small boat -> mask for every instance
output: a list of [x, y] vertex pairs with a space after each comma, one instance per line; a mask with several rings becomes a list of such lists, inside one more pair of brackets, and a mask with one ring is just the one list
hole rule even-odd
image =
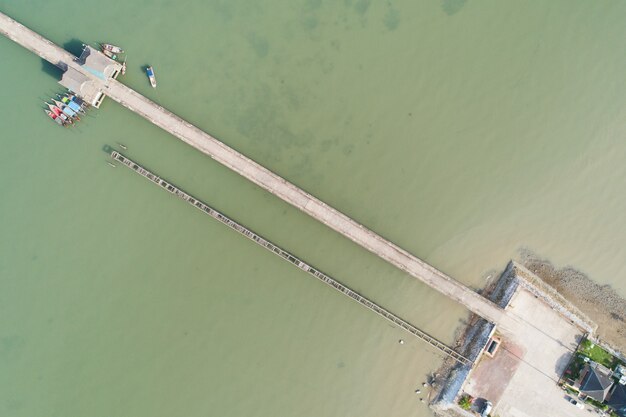
[[114, 168], [118, 167], [117, 166], [111, 162], [108, 161], [108, 163], [107, 161], [108, 165]]
[[58, 125], [67, 127], [66, 126], [66, 125], [63, 121], [62, 119], [61, 119], [51, 111], [49, 110], [45, 110], [44, 108], [44, 110], [48, 116], [58, 124]]
[[85, 110], [79, 105], [77, 104], [73, 101], [69, 101], [66, 105], [73, 110], [82, 114], [86, 114]]
[[121, 48], [117, 46], [111, 44], [105, 43], [101, 43], [100, 45], [103, 52], [106, 51], [108, 51], [115, 54], [119, 54], [124, 53], [124, 50]]
[[153, 68], [152, 66], [148, 66], [146, 70], [147, 75], [150, 81], [151, 86], [154, 88], [156, 88], [157, 84]]
[[44, 102], [48, 107], [50, 111], [52, 111], [56, 116], [60, 117], [65, 120], [65, 119], [67, 116], [63, 114], [62, 110], [56, 106], [52, 104], [45, 102]]
[[122, 62], [121, 75], [125, 75], [127, 67], [126, 66], [126, 60], [124, 60], [123, 64]]
[[51, 112], [52, 112], [65, 123], [68, 124], [72, 124], [74, 123], [73, 119], [69, 117], [65, 114], [57, 107], [54, 105], [47, 103], [46, 103]]
[[[56, 96], [61, 100], [62, 104], [66, 105], [67, 106], [75, 112], [82, 114], [86, 114], [85, 107], [67, 95], [62, 96], [58, 94]], [[59, 105], [57, 101], [53, 99], [57, 105]]]
[[114, 60], [118, 59], [117, 58], [117, 55], [107, 50], [102, 50], [103, 53], [108, 57]]
[[78, 121], [80, 121], [80, 117], [78, 116], [77, 112], [67, 105], [54, 99], [51, 99], [58, 108], [60, 109], [67, 115]]
[[71, 94], [67, 94], [67, 97], [72, 101], [84, 108], [86, 108], [90, 107], [90, 104], [89, 104], [83, 100], [81, 98], [70, 93]]
[[116, 142], [119, 147], [124, 150], [127, 150], [127, 146], [126, 146], [123, 144], [119, 142]]
[[75, 102], [64, 96], [64, 97], [61, 98], [61, 102], [60, 102], [56, 100], [52, 99], [56, 105], [60, 107], [65, 106], [69, 107], [70, 109], [76, 113], [86, 114], [85, 110], [79, 105]]
[[59, 101], [53, 98], [51, 98], [51, 99], [56, 106], [62, 110], [63, 110], [69, 106], [65, 103]]

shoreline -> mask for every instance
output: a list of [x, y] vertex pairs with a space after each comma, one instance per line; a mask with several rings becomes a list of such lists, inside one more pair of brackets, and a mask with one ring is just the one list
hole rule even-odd
[[[472, 415], [456, 406], [456, 398], [466, 380], [474, 366], [460, 365], [447, 358], [438, 369], [435, 375], [440, 375], [434, 381], [434, 389], [430, 406], [436, 416], [467, 416]], [[482, 351], [496, 330], [496, 326], [478, 315], [470, 312], [466, 321], [457, 328], [454, 345], [456, 350], [476, 363]], [[499, 275], [498, 279], [490, 283], [480, 292], [488, 299], [504, 309], [509, 303], [519, 286], [519, 280], [514, 272], [514, 263], [510, 261], [504, 271]]]
[[520, 263], [543, 281], [550, 286], [592, 320], [597, 326], [594, 336], [601, 345], [613, 351], [625, 361], [624, 354], [619, 352], [626, 352], [626, 299], [622, 298], [610, 285], [601, 285], [593, 281], [585, 274], [571, 267], [556, 268], [549, 260], [544, 259], [529, 251], [523, 251]]
[[[527, 254], [521, 262], [510, 261], [498, 277], [479, 292], [502, 308], [506, 308], [515, 294], [521, 290], [528, 292], [611, 353], [623, 360], [626, 346], [626, 301], [617, 294], [612, 288], [594, 283], [585, 275], [571, 268], [557, 269], [548, 261]], [[457, 399], [474, 368], [480, 360], [480, 355], [495, 331], [495, 326], [470, 312], [467, 320], [457, 328], [454, 345], [455, 349], [475, 361], [473, 366], [461, 366], [449, 360], [445, 360], [435, 374], [430, 406], [436, 416], [448, 417], [468, 416], [473, 415], [457, 406]]]

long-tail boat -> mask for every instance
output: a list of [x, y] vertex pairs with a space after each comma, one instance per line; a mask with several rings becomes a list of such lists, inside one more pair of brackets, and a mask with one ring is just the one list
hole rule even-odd
[[80, 122], [80, 118], [77, 113], [68, 106], [55, 99], [51, 99], [57, 107], [64, 113], [73, 119]]
[[51, 112], [53, 112], [56, 116], [60, 118], [65, 122], [70, 123], [68, 124], [73, 124], [74, 122], [71, 118], [64, 114], [62, 110], [60, 109], [55, 105], [45, 102]]
[[110, 58], [114, 60], [117, 60], [117, 55], [110, 51], [106, 50], [103, 49], [102, 51], [104, 55], [105, 55]]
[[100, 45], [103, 52], [108, 51], [115, 54], [119, 54], [124, 53], [124, 51], [121, 47], [106, 43], [101, 43]]
[[[86, 114], [86, 112], [82, 105], [73, 100], [66, 95], [61, 96], [57, 94], [56, 96], [61, 100], [62, 104], [63, 104], [69, 107], [76, 112], [78, 112], [82, 114]], [[56, 101], [54, 102], [58, 105]]]
[[70, 100], [75, 102], [79, 105], [84, 108], [88, 108], [92, 106], [91, 105], [83, 100], [79, 97], [73, 94], [68, 94], [68, 96], [70, 99]]
[[59, 125], [62, 126], [67, 127], [67, 125], [62, 121], [64, 120], [60, 119], [56, 114], [55, 115], [52, 111], [44, 109], [45, 113], [53, 120]]
[[59, 101], [54, 99], [52, 99], [52, 100], [56, 106], [62, 110], [65, 114], [73, 118], [78, 121], [80, 121], [80, 117], [78, 116], [77, 112], [73, 110], [70, 106]]

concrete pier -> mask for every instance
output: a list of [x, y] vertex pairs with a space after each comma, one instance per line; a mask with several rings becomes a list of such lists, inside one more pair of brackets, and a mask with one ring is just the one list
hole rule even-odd
[[363, 306], [427, 343], [463, 365], [472, 365], [472, 361], [438, 340], [419, 329], [400, 317], [351, 289], [287, 251], [274, 244], [241, 224], [230, 218], [150, 171], [136, 162], [116, 151], [112, 151], [110, 157], [179, 198], [185, 201], [226, 226], [237, 232], [319, 280], [339, 292], [349, 297]]
[[363, 247], [453, 300], [457, 301], [473, 312], [498, 325], [511, 329], [516, 327], [518, 320], [479, 294], [372, 231], [233, 149], [133, 90], [115, 80], [103, 80], [86, 71], [76, 62], [73, 55], [5, 15], [0, 13], [0, 32], [19, 44], [62, 69], [71, 68], [82, 73], [101, 89], [107, 96], [232, 170], [343, 235]]

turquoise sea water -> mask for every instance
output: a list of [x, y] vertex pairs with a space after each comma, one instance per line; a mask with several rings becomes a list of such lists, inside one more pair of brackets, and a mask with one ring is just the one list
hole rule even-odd
[[[127, 49], [129, 70], [122, 81], [468, 285], [483, 286], [485, 277], [527, 247], [561, 265], [571, 264], [626, 295], [623, 260], [626, 256], [625, 129], [626, 5], [616, 1], [597, 4], [580, 1], [508, 3], [445, 0], [441, 2], [289, 1], [80, 2], [0, 1], [0, 10], [67, 48], [108, 40]], [[46, 119], [40, 102], [59, 90], [56, 75], [33, 54], [1, 37], [0, 165], [0, 414], [8, 416], [336, 416], [429, 416], [413, 391], [439, 363], [439, 356], [352, 302], [126, 170], [109, 168], [102, 147], [123, 142], [129, 155], [200, 198], [447, 342], [466, 311], [110, 101], [68, 131]], [[148, 63], [155, 67], [160, 87], [152, 91], [140, 68]]]

